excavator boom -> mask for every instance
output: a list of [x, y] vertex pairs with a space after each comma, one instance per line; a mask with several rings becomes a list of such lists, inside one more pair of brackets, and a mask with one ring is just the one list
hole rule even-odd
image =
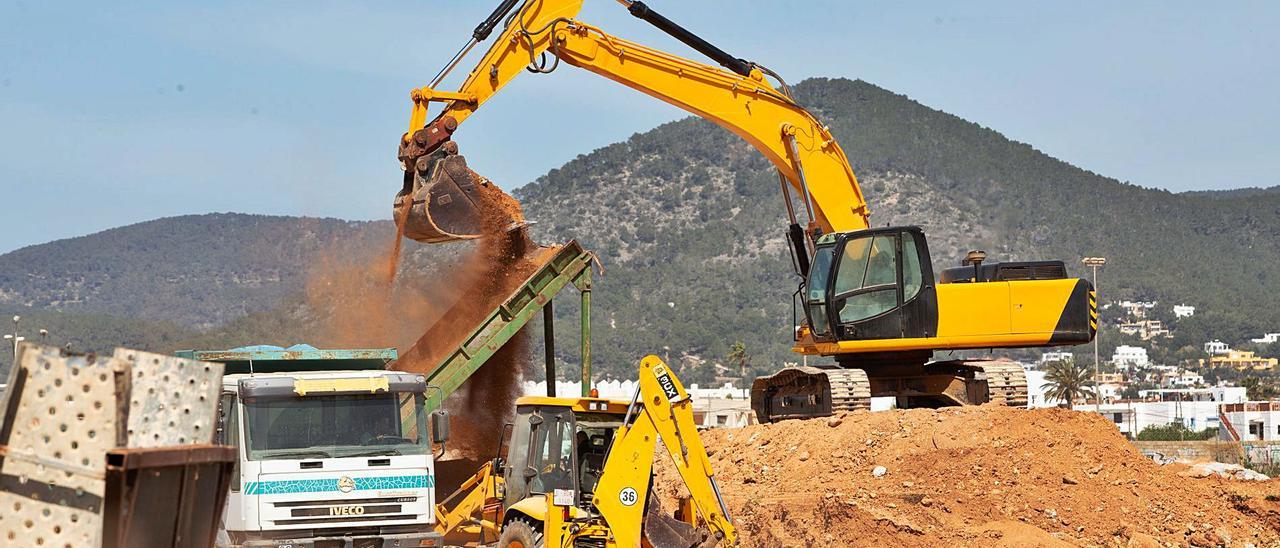
[[[413, 200], [412, 223], [425, 229], [407, 232], [413, 240], [437, 242], [474, 237], [480, 234], [479, 215], [474, 213], [482, 199], [468, 181], [436, 165], [457, 153], [441, 150], [462, 122], [533, 62], [550, 54], [555, 61], [582, 68], [712, 121], [747, 141], [767, 158], [802, 199], [810, 219], [810, 232], [823, 233], [863, 229], [869, 226], [867, 206], [847, 157], [824, 124], [765, 78], [766, 68], [732, 57], [639, 2], [626, 2], [630, 12], [689, 44], [718, 58], [735, 72], [693, 61], [614, 36], [573, 18], [581, 8], [582, 0], [529, 0], [518, 7], [487, 52], [456, 91], [446, 92], [425, 87], [414, 90], [410, 129], [401, 139], [399, 157], [405, 169], [404, 185], [397, 197], [397, 213], [405, 208], [404, 199]], [[431, 102], [444, 102], [443, 110], [423, 126]], [[468, 217], [475, 220], [470, 227], [458, 224]], [[440, 226], [436, 232], [424, 227]]]

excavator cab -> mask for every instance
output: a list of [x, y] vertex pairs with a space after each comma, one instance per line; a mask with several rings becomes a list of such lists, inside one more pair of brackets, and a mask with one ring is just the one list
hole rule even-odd
[[817, 242], [805, 289], [805, 309], [811, 333], [815, 341], [912, 338], [933, 336], [937, 323], [937, 301], [928, 246], [922, 230], [917, 226], [883, 228], [824, 235]]
[[793, 367], [754, 380], [752, 387], [752, 406], [761, 422], [820, 416], [870, 407], [870, 397], [895, 397], [898, 408], [933, 407], [1000, 402], [1014, 407], [1027, 405], [1027, 380], [1022, 367], [1012, 361], [950, 359], [934, 360], [935, 350], [954, 350], [1068, 345], [1089, 342], [1096, 333], [1096, 297], [1089, 281], [1068, 277], [1062, 261], [1032, 261], [985, 263], [985, 252], [970, 252], [957, 267], [947, 269], [935, 280], [928, 244], [920, 227], [906, 226], [825, 234], [818, 239], [802, 293], [806, 324], [798, 330], [797, 353], [834, 357], [835, 364]]

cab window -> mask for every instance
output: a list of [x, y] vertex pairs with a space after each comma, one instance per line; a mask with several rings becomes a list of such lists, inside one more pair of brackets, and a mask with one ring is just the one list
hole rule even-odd
[[920, 262], [920, 254], [917, 246], [915, 234], [908, 232], [902, 234], [903, 242], [903, 273], [904, 283], [903, 298], [904, 302], [909, 301], [918, 295], [923, 285], [923, 269]]
[[826, 310], [827, 292], [827, 282], [833, 262], [834, 244], [817, 247], [806, 284], [806, 297], [805, 310], [813, 333], [819, 336], [826, 336], [830, 331]]
[[898, 305], [898, 260], [896, 235], [889, 234], [864, 237], [848, 241], [841, 256], [836, 280], [834, 284], [835, 294], [833, 299], [839, 308], [837, 312], [841, 323], [857, 322], [890, 311]]
[[574, 489], [574, 482], [573, 442], [574, 436], [571, 410], [555, 408], [542, 410], [544, 421], [536, 427], [533, 445], [534, 451], [529, 463], [532, 473], [529, 485], [529, 493], [548, 493], [556, 489]]

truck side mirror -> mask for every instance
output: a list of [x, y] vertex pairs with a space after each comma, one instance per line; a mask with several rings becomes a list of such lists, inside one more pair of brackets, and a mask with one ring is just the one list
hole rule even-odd
[[436, 410], [431, 415], [431, 420], [432, 442], [438, 444], [443, 444], [448, 440], [450, 433], [450, 429], [449, 414], [443, 410]]

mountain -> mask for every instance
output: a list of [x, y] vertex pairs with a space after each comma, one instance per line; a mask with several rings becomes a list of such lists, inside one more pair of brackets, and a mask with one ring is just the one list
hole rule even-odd
[[[869, 202], [875, 224], [916, 224], [926, 229], [936, 268], [956, 265], [968, 249], [985, 249], [992, 260], [1063, 259], [1073, 275], [1084, 275], [1080, 257], [1102, 255], [1111, 259], [1099, 276], [1104, 301], [1130, 298], [1197, 305], [1194, 334], [1239, 341], [1280, 326], [1280, 308], [1272, 306], [1280, 279], [1280, 192], [1173, 193], [1127, 184], [1075, 167], [991, 130], [858, 80], [812, 79], [795, 86], [796, 96], [830, 126], [851, 160]], [[540, 241], [578, 239], [599, 255], [606, 272], [595, 284], [593, 345], [597, 370], [630, 377], [637, 358], [651, 351], [693, 367], [692, 379], [707, 381], [713, 372], [700, 363], [723, 360], [733, 342], [743, 341], [757, 371], [769, 370], [796, 357], [788, 352], [792, 322], [791, 297], [797, 286], [783, 238], [784, 213], [773, 168], [742, 140], [705, 121], [685, 118], [580, 156], [516, 191]], [[224, 214], [164, 219], [0, 255], [0, 312], [16, 307], [68, 317], [131, 318], [130, 329], [159, 334], [145, 341], [155, 349], [196, 340], [205, 347], [307, 337], [315, 310], [301, 297], [308, 273], [329, 258], [367, 258], [386, 249], [390, 224]], [[430, 270], [444, 252], [410, 247], [405, 269], [419, 273]], [[561, 357], [576, 363], [576, 329], [561, 328]], [[556, 310], [562, 326], [574, 326], [576, 299], [568, 298]]]
[[1196, 196], [1202, 196], [1220, 198], [1244, 198], [1280, 196], [1280, 185], [1264, 188], [1256, 187], [1250, 187], [1222, 190], [1205, 190], [1187, 191], [1181, 194]]
[[309, 265], [330, 256], [369, 249], [377, 236], [377, 245], [384, 245], [391, 223], [356, 222], [333, 219], [279, 217], [225, 213], [160, 219], [22, 249], [0, 256], [0, 305], [171, 322], [197, 329], [211, 328], [248, 314], [276, 307], [284, 297], [296, 292]]

